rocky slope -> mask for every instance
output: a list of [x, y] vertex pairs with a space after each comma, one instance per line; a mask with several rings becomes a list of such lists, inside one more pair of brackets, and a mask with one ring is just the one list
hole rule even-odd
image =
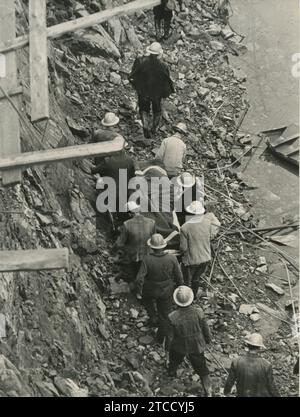
[[[51, 42], [49, 60], [51, 87], [51, 120], [33, 126], [28, 119], [28, 94], [24, 95], [22, 105], [22, 151], [83, 143], [91, 129], [99, 125], [105, 111], [116, 111], [121, 118], [121, 128], [130, 144], [132, 155], [140, 160], [150, 157], [162, 138], [171, 132], [172, 123], [185, 119], [190, 130], [186, 168], [205, 175], [208, 196], [213, 210], [224, 226], [215, 247], [219, 257], [213, 268], [209, 285], [199, 300], [207, 315], [214, 334], [213, 356], [207, 353], [217, 396], [226, 376], [223, 367], [227, 369], [232, 358], [243, 349], [242, 338], [246, 330], [260, 329], [267, 336], [266, 344], [272, 348], [264, 354], [274, 363], [276, 377], [283, 395], [296, 395], [296, 380], [292, 378], [293, 351], [285, 340], [291, 331], [288, 314], [278, 308], [279, 296], [264, 287], [269, 278], [264, 269], [258, 270], [256, 250], [234, 236], [225, 236], [226, 229], [240, 225], [251, 227], [255, 222], [249, 213], [250, 206], [243, 194], [245, 185], [230, 165], [247, 150], [248, 139], [237, 133], [237, 126], [247, 106], [244, 83], [245, 75], [230, 66], [228, 60], [229, 53], [240, 54], [244, 51], [238, 37], [229, 35], [230, 31], [209, 0], [194, 3], [186, 0], [186, 12], [177, 11], [173, 35], [165, 44], [165, 56], [176, 84], [176, 94], [164, 104], [168, 116], [156, 138], [150, 143], [143, 140], [142, 131], [135, 112], [136, 98], [127, 78], [136, 54], [154, 39], [152, 14], [141, 12], [130, 18], [114, 19], [106, 24]], [[146, 325], [146, 316], [142, 307], [128, 292], [127, 286], [114, 280], [118, 270], [111, 247], [112, 239], [106, 219], [95, 213], [94, 177], [89, 174], [92, 161], [87, 160], [53, 165], [24, 172], [22, 184], [11, 189], [0, 189], [0, 225], [1, 249], [68, 246], [73, 254], [71, 272], [0, 274], [0, 312], [6, 321], [5, 336], [0, 338], [0, 395], [9, 396], [166, 395], [202, 394], [198, 379], [186, 365], [181, 369], [179, 379], [172, 381], [167, 378], [165, 368], [166, 356], [161, 347], [156, 346], [151, 331]], [[111, 6], [111, 1], [85, 1], [81, 3], [70, 1], [48, 1], [48, 26]], [[28, 89], [28, 49], [18, 53], [21, 83]], [[259, 321], [253, 321], [248, 313], [239, 312], [241, 304], [253, 304], [262, 303]], [[26, 3], [20, 0], [18, 7], [19, 34], [27, 32]], [[276, 253], [272, 262], [278, 262]]]

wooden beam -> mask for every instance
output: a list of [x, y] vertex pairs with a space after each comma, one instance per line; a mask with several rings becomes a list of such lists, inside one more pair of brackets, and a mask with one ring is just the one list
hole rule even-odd
[[[20, 153], [20, 136], [19, 117], [15, 110], [7, 99], [2, 99], [0, 102], [0, 157], [5, 158], [7, 155]], [[0, 1], [0, 15], [1, 19], [0, 28], [0, 40], [14, 39], [16, 35], [15, 0], [7, 0], [5, 1]], [[0, 86], [6, 91], [12, 90], [18, 87], [17, 74], [16, 52], [9, 52], [5, 57], [5, 63], [6, 67], [4, 73], [5, 77], [0, 79]], [[2, 174], [2, 181], [3, 185], [8, 185], [18, 183], [21, 181], [21, 172], [18, 170], [11, 170]], [[15, 96], [12, 100], [16, 108], [17, 106], [17, 102]]]
[[[12, 90], [7, 92], [7, 95], [10, 97], [18, 95], [23, 94], [23, 88], [24, 87], [20, 86], [16, 88], [15, 88]], [[6, 98], [6, 94], [5, 96], [1, 91], [0, 89], [0, 100]]]
[[34, 122], [49, 118], [49, 105], [48, 82], [48, 62], [47, 39], [46, 14], [46, 0], [30, 0], [29, 5], [29, 15], [30, 33], [29, 37], [30, 53], [30, 76], [31, 98], [31, 121]]
[[65, 269], [69, 270], [69, 250], [65, 248], [60, 249], [47, 249], [25, 250], [20, 250], [0, 251], [0, 273], [6, 272], [31, 271], [61, 269]]
[[[148, 9], [160, 4], [161, 0], [136, 0], [129, 3], [110, 9], [109, 9], [80, 18], [49, 27], [47, 29], [47, 35], [49, 39], [56, 38], [70, 32], [86, 28], [106, 21], [114, 17], [119, 17], [123, 15], [128, 15], [134, 13], [139, 10]], [[0, 44], [0, 53], [4, 53], [24, 47], [29, 43], [29, 35], [24, 35], [13, 40], [9, 40]]]
[[52, 149], [32, 152], [23, 153], [19, 155], [15, 155], [5, 158], [0, 158], [0, 171], [3, 171], [3, 175], [6, 170], [14, 168], [25, 169], [33, 166], [56, 162], [60, 162], [73, 159], [79, 159], [96, 156], [106, 156], [118, 153], [122, 151], [124, 147], [125, 141], [122, 136], [117, 136], [114, 140], [100, 143], [95, 143], [66, 147]]

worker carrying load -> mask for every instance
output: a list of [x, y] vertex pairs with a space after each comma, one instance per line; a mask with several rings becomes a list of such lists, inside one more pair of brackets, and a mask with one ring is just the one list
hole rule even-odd
[[[144, 56], [136, 58], [129, 79], [138, 95], [138, 103], [140, 116], [142, 123], [145, 138], [151, 138], [151, 134], [155, 134], [160, 124], [162, 112], [161, 103], [163, 98], [167, 98], [175, 91], [168, 67], [160, 59], [163, 54], [163, 50], [161, 46], [158, 42], [154, 42], [148, 47]], [[153, 118], [153, 123], [150, 122], [150, 114], [151, 108], [152, 106]]]

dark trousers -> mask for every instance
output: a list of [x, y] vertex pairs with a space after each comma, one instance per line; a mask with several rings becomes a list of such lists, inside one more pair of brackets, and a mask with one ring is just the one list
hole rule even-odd
[[203, 276], [206, 271], [209, 262], [208, 262], [197, 265], [183, 265], [182, 270], [183, 268], [183, 273], [185, 285], [191, 287], [194, 293], [194, 297], [196, 297], [198, 290], [200, 286], [201, 277]]
[[153, 114], [156, 113], [161, 113], [161, 102], [162, 98], [160, 97], [150, 97], [139, 94], [138, 97], [138, 102], [140, 114], [142, 112], [150, 113], [152, 107]]
[[141, 262], [136, 262], [124, 263], [122, 261], [120, 266], [121, 268], [121, 274], [120, 274], [123, 280], [127, 282], [133, 282], [136, 278], [136, 277], [141, 265]]
[[150, 319], [150, 322], [154, 325], [158, 325], [158, 330], [157, 337], [159, 342], [163, 343], [164, 339], [168, 338], [169, 334], [168, 315], [172, 312], [173, 308], [173, 304], [172, 293], [171, 293], [166, 296], [158, 298], [153, 298], [143, 295], [142, 301], [145, 308]]
[[166, 24], [170, 24], [172, 20], [173, 14], [172, 10], [166, 10], [160, 9], [159, 10], [160, 6], [156, 6], [153, 10], [154, 16], [155, 21], [159, 23], [163, 20]]
[[169, 352], [169, 371], [170, 375], [176, 375], [176, 372], [179, 366], [183, 361], [186, 355], [189, 360], [195, 372], [201, 377], [203, 377], [209, 375], [209, 371], [207, 366], [206, 361], [204, 354], [204, 352], [200, 353], [191, 353], [187, 355], [177, 352], [176, 351], [171, 349]]

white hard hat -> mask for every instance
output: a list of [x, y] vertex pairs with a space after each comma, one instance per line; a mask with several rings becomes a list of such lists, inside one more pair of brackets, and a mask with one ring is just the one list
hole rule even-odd
[[108, 112], [108, 114], [107, 112], [101, 122], [103, 126], [110, 127], [114, 126], [118, 124], [120, 119], [114, 114], [116, 113]]
[[126, 207], [127, 211], [134, 212], [132, 213], [139, 212], [141, 208], [140, 205], [139, 205], [134, 201], [130, 201], [126, 203]]
[[158, 55], [162, 54], [163, 52], [163, 50], [161, 44], [157, 42], [155, 42], [146, 48], [146, 50], [149, 54]]
[[263, 343], [263, 339], [261, 335], [262, 334], [256, 333], [252, 333], [254, 334], [247, 335], [245, 338], [245, 343], [252, 346], [265, 348], [264, 344]]
[[166, 247], [167, 245], [167, 243], [161, 234], [153, 234], [151, 238], [149, 240], [148, 238], [147, 244], [153, 249], [162, 249]]
[[177, 183], [181, 186], [185, 188], [189, 188], [195, 185], [196, 180], [195, 176], [187, 172], [183, 172], [178, 178], [177, 176]]
[[203, 205], [200, 201], [194, 201], [187, 207], [186, 208], [186, 212], [196, 215], [200, 215], [205, 213], [205, 209]]
[[183, 285], [181, 286], [180, 286], [175, 290], [173, 294], [173, 298], [176, 304], [181, 307], [186, 307], [192, 304], [192, 303], [194, 299], [194, 294], [191, 288], [187, 286]]

